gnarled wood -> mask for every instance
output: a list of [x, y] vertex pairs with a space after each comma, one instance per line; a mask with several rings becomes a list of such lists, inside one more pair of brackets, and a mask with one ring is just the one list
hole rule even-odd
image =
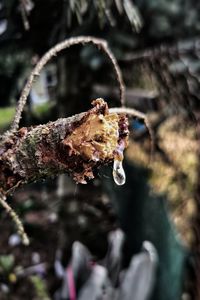
[[126, 115], [120, 115], [116, 113], [109, 113], [107, 105], [103, 99], [98, 99], [93, 102], [94, 107], [87, 112], [79, 114], [69, 118], [65, 118], [42, 125], [27, 128], [25, 127], [14, 133], [0, 146], [0, 190], [7, 193], [13, 191], [17, 186], [43, 178], [50, 177], [62, 173], [67, 172], [79, 183], [86, 183], [87, 180], [94, 177], [93, 172], [94, 168], [108, 163], [116, 159], [123, 160], [123, 153], [118, 153], [119, 145], [123, 144], [123, 148], [127, 147], [128, 128]]

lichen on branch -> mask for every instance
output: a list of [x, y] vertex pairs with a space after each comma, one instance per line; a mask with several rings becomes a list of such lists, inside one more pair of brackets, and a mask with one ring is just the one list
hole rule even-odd
[[14, 133], [1, 145], [0, 152], [0, 189], [7, 192], [11, 191], [16, 187], [20, 185], [66, 172], [72, 176], [77, 183], [85, 183], [90, 179], [94, 177], [93, 172], [94, 168], [101, 166], [114, 161], [114, 159], [123, 160], [123, 153], [118, 151], [120, 145], [123, 143], [123, 149], [128, 145], [128, 125], [126, 116], [109, 112], [106, 102], [102, 99], [98, 99], [92, 102], [94, 107], [88, 111], [69, 118], [58, 119], [57, 121], [33, 127], [24, 127]]

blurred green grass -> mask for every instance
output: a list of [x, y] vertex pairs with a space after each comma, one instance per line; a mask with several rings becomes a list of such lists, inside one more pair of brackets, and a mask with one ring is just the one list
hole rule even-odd
[[50, 109], [53, 107], [54, 107], [54, 103], [50, 103], [46, 102], [48, 103], [38, 104], [40, 105], [35, 105], [34, 104], [33, 109], [32, 111], [34, 115], [40, 118], [41, 118], [47, 114], [48, 114]]
[[14, 117], [15, 112], [15, 108], [14, 106], [12, 107], [12, 106], [10, 107], [0, 108], [0, 130], [1, 132], [9, 126], [9, 125], [12, 121]]
[[[10, 107], [6, 107], [0, 108], [0, 131], [1, 133], [8, 128], [12, 121], [14, 117], [15, 111], [15, 107], [13, 106], [8, 106]], [[40, 119], [46, 116], [49, 112], [49, 110], [54, 106], [53, 102], [51, 105], [47, 103], [42, 104], [33, 106], [32, 112], [33, 116], [34, 116]]]

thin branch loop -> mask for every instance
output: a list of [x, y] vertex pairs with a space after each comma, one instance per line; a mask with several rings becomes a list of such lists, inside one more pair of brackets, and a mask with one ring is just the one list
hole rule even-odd
[[146, 127], [149, 133], [150, 139], [151, 150], [150, 155], [150, 161], [151, 163], [154, 149], [155, 140], [154, 133], [148, 118], [147, 115], [135, 109], [126, 107], [118, 107], [114, 108], [110, 108], [109, 111], [111, 113], [116, 113], [121, 114], [119, 113], [124, 113], [130, 116], [138, 118], [143, 120]]
[[26, 103], [27, 99], [33, 84], [35, 77], [39, 75], [41, 71], [44, 67], [50, 60], [53, 57], [63, 50], [77, 44], [86, 44], [90, 43], [96, 46], [105, 53], [111, 62], [116, 75], [117, 80], [119, 85], [120, 95], [120, 101], [122, 106], [124, 106], [125, 98], [125, 88], [122, 77], [121, 71], [115, 58], [113, 54], [109, 48], [106, 41], [102, 39], [95, 38], [90, 36], [82, 36], [78, 37], [74, 37], [65, 40], [57, 44], [44, 54], [35, 67], [31, 73], [24, 88], [22, 92], [16, 109], [16, 113], [12, 124], [10, 130], [5, 133], [4, 136], [14, 132], [19, 128], [19, 124], [21, 117], [22, 112]]

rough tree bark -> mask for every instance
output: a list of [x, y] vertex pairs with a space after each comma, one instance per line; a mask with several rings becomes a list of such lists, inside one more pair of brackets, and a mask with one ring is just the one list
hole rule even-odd
[[128, 124], [127, 119], [124, 114], [109, 113], [107, 105], [102, 99], [98, 99], [93, 102], [94, 107], [86, 113], [82, 113], [69, 118], [58, 119], [57, 121], [46, 124], [28, 128], [22, 128], [10, 136], [0, 147], [0, 191], [3, 193], [9, 193], [20, 185], [43, 178], [66, 172], [70, 174], [78, 183], [86, 183], [86, 180], [93, 178], [93, 170], [94, 168], [116, 160], [121, 161], [123, 158], [123, 150], [127, 147], [128, 133]]

